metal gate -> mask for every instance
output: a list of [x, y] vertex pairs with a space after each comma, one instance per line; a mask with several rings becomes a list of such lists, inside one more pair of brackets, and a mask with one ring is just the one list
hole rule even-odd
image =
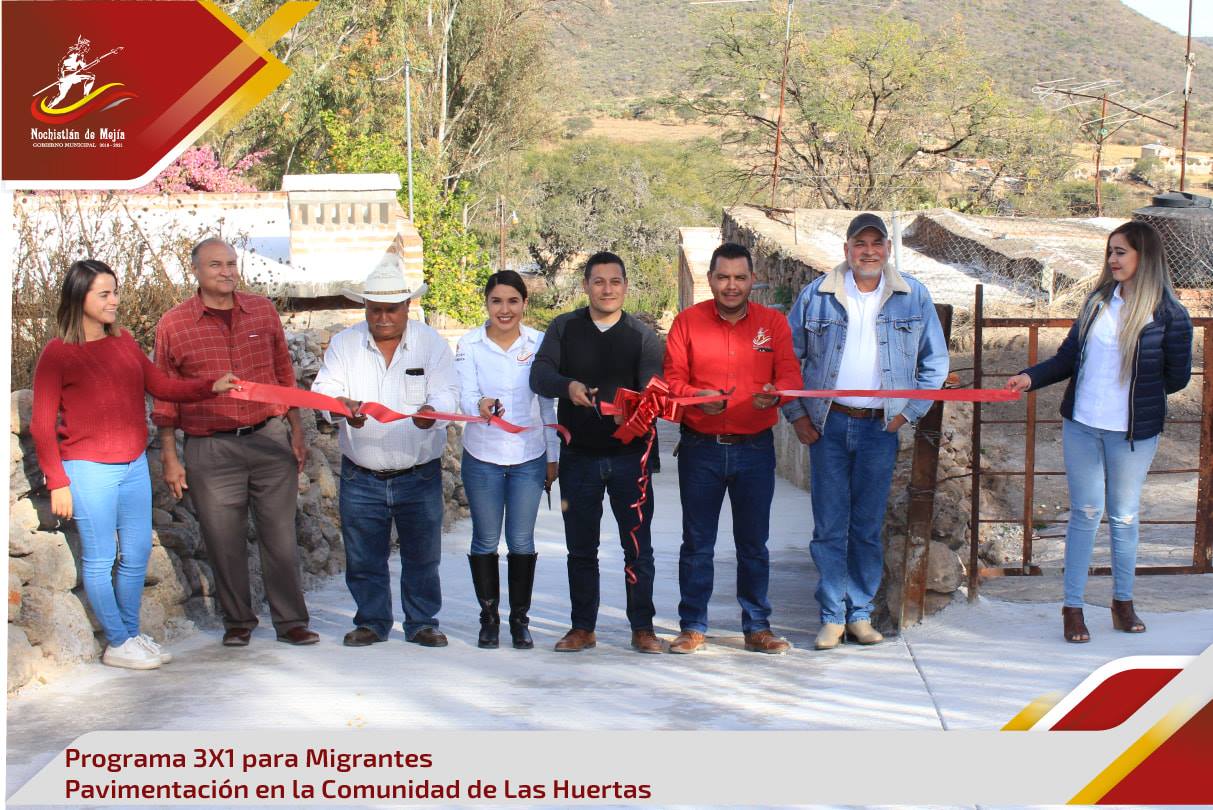
[[[1037, 411], [1037, 394], [1033, 391], [1026, 394], [1026, 416], [1018, 419], [983, 419], [981, 403], [974, 403], [972, 421], [970, 552], [968, 568], [969, 600], [975, 600], [981, 578], [1003, 576], [1037, 576], [1046, 572], [1033, 561], [1033, 540], [1061, 537], [1065, 534], [1035, 535], [1035, 528], [1041, 524], [1064, 525], [1067, 520], [1042, 520], [1033, 516], [1036, 477], [1044, 476], [1064, 476], [1064, 470], [1041, 470], [1036, 468], [1036, 434], [1038, 425], [1061, 423], [1060, 418], [1039, 418]], [[1213, 317], [1192, 317], [1193, 329], [1203, 329], [1202, 351], [1194, 359], [1193, 376], [1202, 380], [1201, 415], [1199, 419], [1167, 419], [1168, 424], [1200, 424], [1200, 436], [1196, 468], [1150, 469], [1149, 476], [1197, 473], [1198, 479], [1195, 520], [1139, 520], [1141, 525], [1195, 525], [1192, 562], [1184, 565], [1151, 565], [1137, 567], [1136, 574], [1189, 574], [1213, 572], [1213, 375], [1208, 373], [1208, 362], [1213, 356]], [[1066, 318], [988, 317], [983, 312], [983, 287], [977, 285], [974, 305], [973, 388], [982, 388], [985, 376], [994, 377], [998, 383], [1019, 372], [1011, 369], [988, 370], [982, 366], [983, 330], [993, 328], [1027, 329], [1027, 366], [1037, 363], [1040, 329], [1068, 329], [1074, 321]], [[1025, 430], [1023, 469], [981, 469], [982, 426], [994, 424], [1024, 424]], [[1022, 525], [1022, 561], [1019, 566], [979, 567], [980, 526], [992, 523]], [[1024, 482], [1022, 515], [1018, 516], [982, 516], [981, 511], [981, 482], [985, 476], [1023, 476]], [[1090, 575], [1111, 575], [1110, 566], [1091, 566]]]

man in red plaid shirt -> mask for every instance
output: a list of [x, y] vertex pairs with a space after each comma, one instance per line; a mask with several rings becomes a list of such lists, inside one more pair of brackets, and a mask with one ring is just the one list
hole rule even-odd
[[[156, 400], [151, 418], [159, 429], [164, 479], [178, 499], [189, 488], [213, 573], [226, 630], [223, 645], [246, 646], [258, 621], [251, 599], [247, 555], [247, 515], [250, 502], [254, 510], [264, 586], [278, 640], [295, 645], [316, 643], [318, 635], [307, 628], [309, 618], [302, 592], [295, 522], [298, 477], [307, 455], [298, 409], [220, 397], [201, 403], [179, 404]], [[236, 291], [240, 272], [235, 249], [214, 237], [198, 243], [191, 253], [192, 270], [198, 282], [198, 294], [164, 314], [156, 329], [155, 362], [169, 374], [181, 377], [207, 376], [216, 368], [233, 371], [240, 380], [294, 387], [296, 383], [283, 329], [274, 305], [264, 297]], [[175, 437], [177, 427], [185, 433], [184, 459], [178, 459]]]

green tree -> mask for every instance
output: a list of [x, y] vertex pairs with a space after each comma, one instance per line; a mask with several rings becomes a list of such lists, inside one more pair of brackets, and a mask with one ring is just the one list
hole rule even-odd
[[551, 286], [558, 287], [561, 275], [575, 268], [576, 262], [599, 250], [610, 250], [621, 255], [629, 265], [633, 297], [645, 308], [656, 312], [671, 305], [674, 286], [672, 266], [675, 256], [678, 227], [716, 224], [725, 195], [721, 191], [719, 154], [707, 150], [711, 142], [691, 147], [664, 143], [622, 144], [597, 137], [570, 142], [558, 149], [531, 154], [524, 176], [529, 191], [521, 227], [530, 257]]
[[1171, 169], [1160, 159], [1156, 157], [1141, 157], [1135, 163], [1130, 175], [1135, 179], [1139, 180], [1156, 189], [1161, 189], [1175, 182], [1176, 173]]
[[[414, 157], [414, 224], [423, 242], [423, 273], [429, 289], [423, 301], [426, 306], [464, 323], [474, 323], [482, 317], [481, 289], [491, 270], [487, 257], [475, 235], [463, 222], [464, 207], [475, 200], [463, 182], [449, 191], [433, 180], [433, 172], [426, 155], [419, 154]], [[321, 115], [329, 146], [325, 161], [331, 170], [339, 172], [387, 172], [399, 174], [404, 182], [408, 158], [398, 144], [383, 134], [350, 135], [349, 126], [330, 112]], [[407, 189], [402, 188], [400, 195], [402, 205], [407, 205]]]
[[[329, 146], [325, 112], [338, 116], [354, 135], [379, 133], [402, 145], [406, 142], [404, 61], [411, 63], [414, 150], [427, 156], [433, 177], [447, 193], [510, 153], [522, 151], [551, 128], [537, 97], [547, 78], [547, 17], [556, 10], [557, 0], [325, 0], [272, 48], [276, 56], [294, 71], [289, 79], [234, 127], [210, 136], [225, 165], [253, 152], [268, 151], [259, 179], [263, 187], [274, 187], [283, 175], [309, 165], [323, 169]], [[256, 29], [279, 6], [279, 0], [230, 0], [220, 5], [248, 30]]]
[[[794, 29], [790, 52], [780, 157], [782, 182], [815, 205], [860, 209], [897, 206], [901, 187], [918, 185], [919, 175], [946, 170], [939, 159], [974, 145], [1005, 113], [1005, 103], [957, 30], [925, 34], [916, 24], [889, 15], [875, 17], [862, 27], [833, 29], [825, 38], [813, 39]], [[679, 99], [710, 121], [725, 126], [724, 146], [737, 154], [754, 188], [771, 176], [785, 32], [783, 13], [735, 15], [714, 31], [689, 92]]]

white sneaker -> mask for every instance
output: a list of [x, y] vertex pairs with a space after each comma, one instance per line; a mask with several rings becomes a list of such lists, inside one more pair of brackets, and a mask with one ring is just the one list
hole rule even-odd
[[140, 670], [145, 670], [159, 668], [161, 664], [160, 657], [147, 648], [137, 637], [130, 637], [121, 645], [108, 647], [102, 657], [102, 661], [105, 665]]
[[165, 664], [170, 663], [173, 659], [172, 654], [163, 649], [151, 636], [145, 633], [141, 633], [137, 638], [143, 646], [159, 658], [161, 664]]

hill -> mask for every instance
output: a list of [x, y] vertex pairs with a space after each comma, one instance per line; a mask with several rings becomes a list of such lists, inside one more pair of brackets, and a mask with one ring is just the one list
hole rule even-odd
[[[825, 32], [835, 26], [860, 25], [875, 13], [891, 13], [914, 21], [930, 32], [956, 23], [962, 27], [969, 43], [1004, 90], [1027, 98], [1036, 81], [1068, 78], [1124, 80], [1127, 99], [1138, 100], [1173, 92], [1160, 109], [1178, 121], [1182, 103], [1184, 38], [1114, 0], [859, 0], [817, 0], [796, 5], [796, 24], [804, 31]], [[551, 107], [565, 113], [585, 111], [643, 114], [646, 101], [680, 90], [714, 27], [732, 15], [760, 13], [767, 5], [761, 0], [751, 4], [692, 5], [677, 0], [566, 0], [562, 24], [552, 29], [560, 85]], [[1194, 85], [1190, 136], [1195, 147], [1213, 147], [1213, 43], [1194, 43], [1199, 74]], [[1156, 124], [1139, 133], [1178, 143], [1178, 134]]]

